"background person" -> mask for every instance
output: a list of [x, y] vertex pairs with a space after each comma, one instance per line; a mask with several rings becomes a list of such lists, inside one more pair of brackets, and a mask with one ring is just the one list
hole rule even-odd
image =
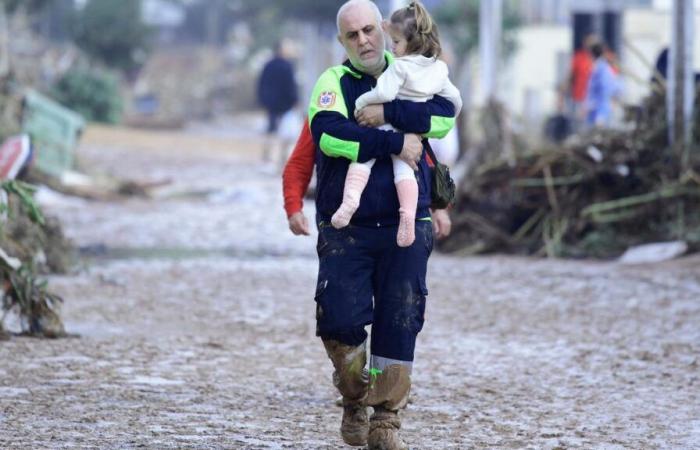
[[[270, 160], [273, 146], [280, 144], [276, 140], [280, 121], [285, 114], [291, 111], [298, 101], [297, 86], [293, 67], [288, 58], [290, 44], [285, 40], [281, 40], [274, 45], [274, 55], [264, 66], [258, 79], [257, 96], [259, 104], [265, 109], [267, 116], [266, 138], [263, 149], [263, 161]], [[284, 162], [284, 156], [280, 159]]]
[[284, 167], [282, 175], [283, 185], [284, 208], [287, 216], [290, 231], [296, 235], [310, 235], [308, 218], [303, 214], [303, 199], [312, 177], [316, 150], [307, 120], [305, 120], [294, 148]]
[[580, 47], [574, 53], [571, 60], [568, 90], [568, 99], [570, 102], [570, 110], [573, 121], [574, 132], [582, 126], [585, 121], [586, 115], [586, 102], [588, 85], [594, 62], [589, 49], [600, 40], [595, 34], [587, 34], [583, 40]]
[[600, 43], [595, 43], [590, 50], [595, 63], [589, 81], [587, 92], [587, 100], [586, 105], [587, 109], [586, 122], [587, 126], [600, 127], [606, 127], [611, 125], [612, 115], [613, 98], [619, 94], [620, 88], [618, 77], [608, 61], [605, 57], [604, 45]]

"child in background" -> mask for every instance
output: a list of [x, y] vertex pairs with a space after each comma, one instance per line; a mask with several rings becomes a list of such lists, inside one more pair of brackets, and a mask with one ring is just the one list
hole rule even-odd
[[617, 75], [605, 56], [605, 48], [603, 44], [598, 43], [591, 46], [590, 52], [594, 60], [594, 64], [588, 84], [587, 93], [587, 125], [593, 127], [610, 127], [613, 116], [613, 99], [620, 94], [621, 88]]
[[[408, 6], [395, 11], [392, 15], [389, 23], [383, 23], [384, 29], [391, 37], [395, 59], [378, 79], [376, 87], [359, 97], [356, 102], [356, 113], [366, 105], [389, 102], [397, 98], [419, 102], [429, 101], [435, 95], [439, 95], [451, 101], [455, 107], [455, 117], [460, 113], [462, 102], [458, 89], [449, 81], [447, 64], [437, 59], [441, 52], [441, 48], [437, 27], [429, 14], [420, 2], [413, 2]], [[397, 236], [397, 244], [401, 247], [410, 246], [415, 239], [415, 219], [418, 196], [418, 187], [413, 169], [396, 155], [392, 155], [394, 176], [400, 207], [400, 220]], [[352, 216], [358, 207], [361, 195], [368, 181], [375, 159], [363, 163], [351, 162], [346, 177], [342, 204], [331, 218], [332, 225], [338, 229], [348, 225]]]

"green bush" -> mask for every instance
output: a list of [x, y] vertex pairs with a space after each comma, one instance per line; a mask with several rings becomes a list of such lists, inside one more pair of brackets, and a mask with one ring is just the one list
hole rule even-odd
[[74, 69], [66, 73], [52, 88], [52, 96], [63, 105], [81, 114], [86, 120], [109, 123], [118, 123], [121, 117], [122, 107], [122, 102], [117, 79], [107, 72], [95, 70]]
[[109, 67], [126, 72], [130, 72], [142, 64], [149, 47], [153, 31], [142, 21], [142, 0], [88, 0], [83, 8], [76, 13], [73, 19], [73, 39], [76, 44], [93, 59]]

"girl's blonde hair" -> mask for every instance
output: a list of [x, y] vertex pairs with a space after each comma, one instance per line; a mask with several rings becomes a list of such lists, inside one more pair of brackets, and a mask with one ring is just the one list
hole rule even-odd
[[413, 1], [406, 7], [396, 10], [392, 15], [390, 21], [391, 25], [401, 32], [407, 42], [406, 54], [419, 54], [424, 56], [438, 58], [441, 52], [441, 48], [437, 26], [428, 12], [422, 4], [418, 1]]

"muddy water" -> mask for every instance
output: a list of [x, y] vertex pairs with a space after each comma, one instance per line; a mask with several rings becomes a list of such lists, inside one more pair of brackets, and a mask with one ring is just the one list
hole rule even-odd
[[[64, 313], [67, 329], [81, 338], [50, 341], [16, 338], [0, 343], [0, 448], [146, 448], [345, 449], [337, 434], [341, 410], [334, 405], [330, 364], [314, 334], [315, 238], [297, 238], [288, 233], [281, 207], [280, 183], [274, 171], [249, 156], [250, 145], [217, 141], [196, 149], [173, 146], [179, 139], [157, 139], [100, 129], [89, 132], [80, 153], [84, 165], [128, 178], [170, 177], [175, 181], [153, 200], [135, 199], [105, 204], [46, 194], [45, 208], [63, 219], [67, 234], [86, 250], [82, 265], [74, 274], [50, 278], [52, 288], [66, 298]], [[700, 449], [700, 277], [697, 258], [646, 266], [623, 266], [615, 263], [550, 261], [505, 257], [461, 258], [433, 255], [429, 271], [427, 322], [419, 338], [414, 371], [413, 401], [404, 414], [404, 436], [414, 449]], [[219, 192], [217, 197], [170, 195], [188, 190]]]

